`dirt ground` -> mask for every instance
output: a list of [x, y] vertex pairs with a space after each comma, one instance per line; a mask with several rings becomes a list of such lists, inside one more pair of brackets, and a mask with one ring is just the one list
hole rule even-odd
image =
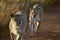
[[[43, 22], [42, 22], [38, 32], [35, 37], [32, 37], [32, 39], [29, 35], [29, 28], [25, 34], [24, 32], [24, 40], [60, 40], [60, 6], [54, 6], [50, 8], [49, 9], [49, 10], [45, 12], [44, 17], [44, 18]], [[5, 34], [4, 32], [8, 32], [3, 30], [2, 32], [0, 29], [0, 35], [1, 33], [0, 38], [0, 40], [10, 40], [9, 34]]]

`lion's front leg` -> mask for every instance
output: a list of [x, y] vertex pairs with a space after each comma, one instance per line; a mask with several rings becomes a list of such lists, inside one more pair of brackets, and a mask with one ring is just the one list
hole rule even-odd
[[33, 24], [35, 25], [34, 32], [36, 33], [38, 29], [39, 25], [39, 22], [38, 21]]
[[18, 34], [17, 33], [16, 38], [15, 40], [18, 40], [20, 35]]

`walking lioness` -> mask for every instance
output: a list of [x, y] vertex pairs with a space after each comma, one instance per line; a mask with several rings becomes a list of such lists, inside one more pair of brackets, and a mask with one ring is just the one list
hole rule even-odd
[[9, 26], [10, 32], [11, 40], [22, 40], [23, 34], [25, 31], [25, 30], [27, 23], [27, 15], [25, 11], [23, 10], [18, 12], [17, 12], [14, 14], [13, 15], [10, 20]]

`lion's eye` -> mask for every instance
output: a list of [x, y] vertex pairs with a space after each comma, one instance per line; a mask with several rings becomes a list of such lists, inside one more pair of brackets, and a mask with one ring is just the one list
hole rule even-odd
[[39, 6], [38, 8], [40, 8]]

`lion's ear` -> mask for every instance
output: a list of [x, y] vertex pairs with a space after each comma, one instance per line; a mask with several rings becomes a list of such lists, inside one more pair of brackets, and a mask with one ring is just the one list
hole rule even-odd
[[12, 18], [14, 14], [11, 14], [11, 16]]

